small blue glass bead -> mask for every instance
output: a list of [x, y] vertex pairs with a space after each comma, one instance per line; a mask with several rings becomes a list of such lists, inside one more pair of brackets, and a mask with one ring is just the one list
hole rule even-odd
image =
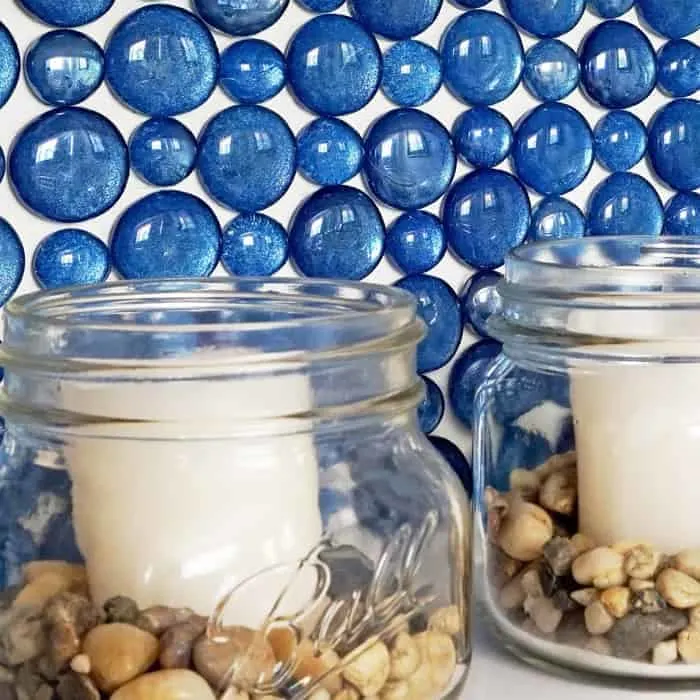
[[442, 437], [436, 436], [430, 436], [429, 439], [432, 444], [440, 453], [445, 460], [452, 468], [459, 478], [468, 496], [471, 497], [473, 493], [473, 477], [471, 467], [460, 449], [452, 442]]
[[523, 76], [526, 87], [537, 98], [542, 101], [554, 101], [562, 99], [570, 94], [578, 85], [580, 74], [580, 68], [577, 54], [567, 45], [557, 39], [547, 39], [539, 42], [529, 49], [525, 56], [525, 66]]
[[104, 117], [94, 112], [77, 107], [67, 107], [45, 113], [25, 127], [17, 139], [9, 158], [9, 171], [16, 192], [25, 205], [41, 216], [58, 221], [73, 223], [94, 217], [108, 210], [121, 196], [127, 181], [129, 170], [127, 146], [118, 130]]
[[396, 109], [387, 113], [374, 123], [365, 137], [365, 153], [364, 170], [369, 187], [375, 195], [384, 202], [399, 209], [417, 209], [434, 202], [447, 190], [453, 178], [456, 166], [456, 157], [449, 133], [437, 120], [424, 112], [412, 109]]
[[367, 105], [378, 89], [382, 73], [382, 59], [377, 42], [359, 23], [348, 17], [332, 14], [315, 17], [302, 26], [292, 39], [287, 52], [287, 66], [289, 82], [297, 98], [309, 109], [322, 115], [335, 116], [355, 112]]
[[664, 217], [663, 206], [655, 189], [643, 178], [635, 174], [625, 172], [612, 174], [595, 189], [590, 198], [587, 216], [589, 235], [645, 235], [656, 236], [662, 232]]
[[506, 7], [510, 15], [519, 26], [529, 33], [541, 38], [549, 38], [558, 36], [567, 32], [574, 28], [582, 16], [585, 8], [586, 0], [505, 0]]
[[572, 107], [559, 103], [545, 103], [528, 114], [516, 130], [512, 156], [516, 174], [526, 184], [542, 194], [563, 194], [575, 188], [586, 178], [593, 161], [593, 137], [590, 127], [582, 115]]
[[398, 2], [394, 0], [348, 0], [349, 9], [353, 16], [371, 32], [395, 40], [407, 39], [421, 33], [433, 24], [441, 8], [442, 0], [402, 0]]
[[418, 420], [421, 431], [427, 434], [433, 432], [438, 426], [444, 414], [444, 398], [441, 390], [437, 384], [426, 376], [422, 377], [425, 387], [425, 396], [418, 408]]
[[581, 80], [589, 96], [603, 106], [612, 109], [626, 108], [637, 104], [645, 99], [653, 90], [656, 80], [656, 56], [649, 40], [637, 27], [627, 22], [611, 20], [599, 24], [586, 38], [580, 50]]
[[588, 4], [591, 10], [604, 19], [612, 19], [620, 16], [630, 10], [634, 5], [636, 0], [588, 0]]
[[586, 231], [586, 220], [580, 209], [573, 203], [559, 196], [552, 196], [543, 198], [533, 211], [527, 240], [533, 242], [545, 240], [555, 240], [565, 238], [580, 238], [584, 236]]
[[668, 41], [658, 53], [658, 84], [667, 94], [673, 97], [687, 97], [693, 95], [700, 90], [700, 46], [690, 41], [683, 39]]
[[645, 126], [637, 117], [630, 112], [622, 111], [612, 111], [603, 116], [599, 121], [594, 130], [595, 154], [601, 165], [610, 171], [615, 172], [628, 170], [638, 163], [644, 156], [647, 146], [647, 135]]
[[501, 15], [489, 11], [475, 10], [459, 16], [448, 28], [442, 38], [441, 51], [445, 83], [458, 98], [475, 105], [489, 105], [502, 101], [514, 91], [520, 80], [523, 69], [524, 55], [521, 40], [513, 25]]
[[258, 33], [274, 24], [282, 16], [288, 5], [288, 0], [194, 0], [195, 9], [207, 23], [223, 32], [233, 36], [246, 36]]
[[658, 33], [671, 39], [677, 39], [691, 34], [700, 29], [700, 4], [695, 0], [637, 0], [637, 7], [642, 17], [651, 28]]
[[263, 214], [255, 213], [241, 215], [232, 220], [223, 230], [223, 244], [221, 256], [222, 263], [228, 274], [242, 276], [269, 276], [278, 271], [286, 262], [288, 250], [286, 232], [280, 223]]
[[344, 4], [345, 0], [297, 0], [302, 7], [313, 12], [331, 12], [340, 8]]
[[464, 325], [483, 337], [489, 337], [487, 325], [488, 320], [495, 314], [499, 312], [501, 305], [500, 298], [496, 289], [503, 277], [500, 273], [490, 270], [483, 270], [475, 273], [466, 284], [460, 296], [462, 319]]
[[246, 104], [260, 103], [272, 98], [280, 92], [286, 83], [286, 65], [284, 57], [280, 51], [270, 43], [257, 39], [247, 39], [231, 44], [221, 55], [220, 75], [219, 82], [225, 93], [234, 100]]
[[115, 0], [19, 0], [26, 10], [47, 24], [60, 27], [75, 27], [90, 23], [105, 14], [114, 4]]
[[321, 189], [308, 198], [297, 212], [290, 228], [289, 241], [290, 252], [296, 266], [304, 275], [312, 277], [360, 280], [367, 276], [377, 265], [383, 255], [385, 230], [382, 217], [372, 200], [360, 190], [345, 186], [334, 186]]
[[296, 145], [295, 138], [284, 120], [275, 113], [261, 106], [243, 105], [229, 108], [218, 114], [209, 122], [200, 138], [198, 169], [203, 184], [210, 195], [227, 207], [243, 212], [252, 212], [266, 208], [275, 202], [286, 192], [294, 177], [296, 166]]
[[9, 31], [0, 21], [0, 108], [7, 102], [14, 91], [17, 84], [20, 72], [20, 57], [16, 43]]
[[111, 250], [114, 266], [123, 278], [130, 279], [165, 277], [198, 277], [210, 275], [218, 261], [221, 247], [221, 234], [219, 224], [212, 210], [200, 199], [190, 194], [171, 190], [154, 193], [143, 198], [128, 208], [118, 221], [111, 240]]
[[446, 251], [446, 239], [444, 230], [439, 218], [429, 212], [421, 211], [411, 211], [403, 214], [396, 219], [387, 231], [386, 242], [386, 250], [392, 260], [399, 269], [406, 274], [417, 274], [426, 272], [439, 263]]
[[682, 191], [690, 191], [700, 187], [700, 101], [688, 99], [680, 99], [665, 105], [655, 116], [650, 126], [648, 149], [652, 165], [657, 175], [674, 189]]
[[526, 191], [514, 177], [504, 171], [486, 169], [473, 172], [463, 178], [453, 186], [446, 197], [443, 212], [443, 222], [449, 243], [453, 251], [464, 261], [473, 267], [481, 269], [493, 269], [503, 265], [506, 253], [525, 239], [530, 221], [530, 204]]
[[6, 220], [0, 217], [0, 306], [4, 305], [7, 300], [13, 295], [20, 283], [24, 272], [25, 262], [25, 253], [21, 242], [16, 232]]
[[171, 118], [154, 118], [145, 122], [134, 131], [129, 144], [131, 164], [135, 172], [147, 182], [153, 185], [165, 187], [177, 184], [187, 177], [194, 169], [197, 153], [197, 142], [192, 133], [180, 122]]
[[362, 139], [354, 129], [341, 120], [333, 118], [319, 118], [303, 128], [297, 137], [298, 165], [300, 173], [309, 180], [323, 186], [342, 184], [359, 173], [364, 157], [364, 148]]
[[384, 56], [384, 66], [382, 84], [382, 89], [387, 98], [397, 104], [407, 107], [419, 106], [430, 100], [438, 91], [442, 83], [442, 71], [440, 55], [435, 49], [424, 43], [414, 40], [400, 41], [390, 47]]
[[33, 270], [36, 281], [42, 288], [52, 288], [99, 283], [106, 279], [110, 271], [109, 251], [107, 247], [100, 239], [85, 231], [78, 229], [64, 229], [47, 236], [38, 246], [35, 252], [33, 263]]
[[172, 116], [190, 111], [201, 105], [209, 98], [217, 83], [219, 68], [219, 57], [216, 45], [208, 28], [192, 14], [176, 7], [157, 4], [139, 8], [117, 25], [106, 46], [106, 79], [116, 94], [132, 109], [153, 116]]
[[665, 212], [664, 232], [669, 235], [700, 235], [700, 193], [681, 192], [675, 195], [667, 204]]
[[499, 164], [507, 157], [511, 150], [513, 142], [513, 129], [506, 117], [499, 112], [489, 107], [474, 107], [460, 115], [453, 125], [452, 135], [456, 150], [466, 161], [478, 168], [489, 168]]
[[408, 276], [398, 281], [396, 286], [413, 294], [418, 302], [418, 314], [427, 327], [427, 336], [419, 343], [417, 355], [418, 371], [422, 373], [433, 371], [447, 364], [457, 350], [462, 337], [462, 325], [458, 298], [449, 285], [437, 277], [422, 274]]

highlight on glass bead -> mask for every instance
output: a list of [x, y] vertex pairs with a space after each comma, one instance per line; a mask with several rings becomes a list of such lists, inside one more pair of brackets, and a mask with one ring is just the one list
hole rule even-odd
[[256, 104], [272, 98], [282, 90], [286, 82], [286, 65], [284, 57], [278, 49], [268, 42], [257, 39], [244, 39], [233, 44], [223, 51], [220, 58], [220, 68], [219, 83], [226, 94], [234, 100], [244, 104]]
[[[468, 496], [471, 498], [473, 494], [473, 476], [471, 468], [463, 453], [454, 443], [447, 439], [439, 436], [429, 436], [429, 439], [433, 446], [437, 449], [459, 478]], [[461, 2], [470, 1], [474, 2], [476, 0], [461, 0]]]
[[223, 241], [221, 256], [221, 261], [228, 274], [239, 276], [269, 276], [278, 271], [287, 260], [288, 248], [286, 231], [282, 225], [268, 216], [260, 213], [239, 215], [224, 227], [222, 235]]
[[7, 27], [0, 21], [0, 108], [7, 102], [14, 91], [18, 81], [20, 72], [20, 57], [16, 42]]
[[4, 218], [0, 217], [0, 306], [4, 305], [7, 300], [14, 294], [21, 281], [25, 266], [25, 255], [21, 240], [12, 226]]
[[194, 170], [197, 154], [197, 143], [195, 137], [186, 126], [172, 118], [152, 118], [139, 126], [132, 135], [129, 144], [130, 158], [133, 169], [142, 179], [151, 184], [163, 187], [175, 185], [182, 181]]
[[113, 233], [110, 245], [113, 264], [124, 279], [135, 279], [165, 277], [201, 277], [210, 275], [219, 260], [221, 244], [221, 230], [215, 215], [206, 203], [194, 195], [172, 190], [167, 190], [151, 194], [139, 200], [128, 208], [118, 221]]
[[33, 261], [33, 273], [38, 284], [43, 288], [53, 288], [100, 283], [108, 277], [111, 267], [108, 248], [99, 238], [81, 229], [64, 229], [55, 232], [43, 239], [36, 248]]
[[511, 17], [522, 29], [540, 38], [549, 38], [558, 36], [571, 30], [580, 20], [585, 8], [586, 0], [505, 0], [506, 7]]
[[305, 178], [322, 186], [342, 184], [359, 173], [364, 157], [364, 145], [361, 137], [353, 128], [341, 120], [329, 117], [315, 120], [305, 126], [297, 136], [298, 170]]
[[442, 5], [442, 0], [402, 0], [398, 2], [394, 0], [348, 0], [348, 4], [351, 14], [371, 32], [395, 40], [407, 39], [421, 33], [434, 23]]
[[215, 116], [206, 126], [200, 138], [197, 166], [202, 183], [209, 194], [223, 205], [241, 212], [252, 212], [266, 208], [278, 200], [289, 188], [296, 170], [296, 139], [284, 120], [274, 112], [262, 106], [250, 105], [240, 105], [226, 109]]
[[475, 107], [462, 113], [453, 124], [452, 136], [456, 150], [467, 162], [477, 167], [489, 168], [498, 165], [509, 155], [513, 142], [513, 129], [507, 118], [499, 112], [489, 107]]
[[537, 98], [542, 101], [554, 101], [562, 99], [574, 91], [578, 84], [580, 75], [580, 68], [577, 54], [567, 45], [556, 39], [545, 39], [532, 46], [526, 53], [523, 77], [524, 82], [529, 91]]
[[493, 315], [499, 312], [501, 305], [501, 300], [497, 290], [497, 286], [503, 278], [501, 274], [493, 270], [482, 270], [475, 273], [466, 284], [460, 296], [462, 319], [464, 325], [478, 335], [484, 337], [489, 337], [487, 322]]
[[642, 19], [656, 32], [668, 38], [675, 39], [690, 35], [700, 29], [700, 4], [695, 0], [637, 0], [637, 8]]
[[671, 235], [700, 235], [700, 194], [692, 192], [680, 192], [673, 196], [666, 205], [664, 225], [664, 233]]
[[565, 198], [558, 196], [550, 196], [542, 199], [533, 210], [527, 240], [535, 242], [537, 241], [567, 238], [580, 238], [584, 236], [586, 231], [586, 219], [579, 207]]
[[288, 79], [295, 95], [304, 106], [313, 111], [326, 116], [336, 116], [357, 111], [369, 103], [379, 87], [382, 73], [382, 58], [376, 39], [358, 22], [346, 16], [330, 14], [314, 17], [302, 26], [293, 37], [287, 52]]
[[449, 187], [455, 172], [456, 158], [449, 132], [436, 119], [424, 112], [413, 109], [396, 109], [385, 114], [372, 125], [365, 138], [365, 153], [364, 170], [369, 188], [382, 201], [399, 209], [415, 209], [423, 207], [437, 200]]
[[683, 39], [668, 41], [658, 53], [658, 84], [665, 93], [673, 97], [686, 97], [691, 96], [700, 91], [700, 46], [693, 42]]
[[618, 17], [630, 10], [635, 5], [635, 0], [588, 0], [588, 5], [593, 12], [605, 19], [610, 19]]
[[151, 116], [172, 116], [190, 111], [203, 104], [209, 97], [216, 86], [219, 68], [219, 54], [212, 36], [207, 26], [191, 13], [174, 6], [159, 4], [143, 6], [131, 13], [118, 24], [107, 43], [105, 51], [106, 79], [112, 89], [125, 104], [135, 110]]
[[313, 12], [331, 12], [340, 8], [344, 4], [345, 0], [297, 0], [302, 7]]
[[386, 251], [393, 263], [405, 274], [417, 274], [429, 271], [438, 264], [445, 254], [447, 246], [445, 233], [440, 218], [429, 212], [417, 210], [406, 212], [399, 216], [391, 225], [387, 231], [386, 238]]
[[233, 2], [229, 0], [194, 0], [194, 8], [206, 22], [217, 29], [232, 36], [246, 36], [255, 34], [271, 26], [278, 21], [288, 6], [288, 0], [245, 0], [245, 2]]
[[647, 147], [647, 138], [646, 127], [640, 119], [629, 111], [610, 111], [600, 119], [594, 130], [595, 154], [597, 159], [603, 167], [612, 172], [629, 170], [643, 158]]
[[90, 23], [105, 14], [114, 4], [115, 0], [19, 0], [22, 6], [30, 13], [47, 24], [59, 27], [75, 27]]
[[393, 44], [384, 55], [382, 89], [387, 98], [398, 105], [409, 107], [419, 106], [429, 101], [438, 91], [442, 83], [442, 71], [440, 55], [435, 49], [424, 43], [412, 39]]
[[428, 434], [434, 431], [438, 426], [444, 414], [444, 397], [440, 388], [433, 380], [428, 377], [423, 376], [422, 378], [425, 388], [425, 395], [423, 400], [418, 407], [418, 420], [421, 431]]
[[521, 78], [524, 62], [524, 54], [521, 40], [513, 24], [501, 15], [491, 11], [475, 10], [459, 16], [447, 29], [441, 41], [441, 54], [443, 62], [443, 72], [445, 83], [457, 97], [473, 105], [490, 105], [502, 101], [514, 91]]

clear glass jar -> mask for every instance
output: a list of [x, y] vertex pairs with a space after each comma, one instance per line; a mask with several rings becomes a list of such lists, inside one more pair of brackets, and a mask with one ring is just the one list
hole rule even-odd
[[423, 386], [415, 371], [416, 348], [423, 332], [412, 298], [402, 291], [376, 286], [325, 282], [245, 279], [233, 280], [132, 282], [37, 294], [14, 300], [6, 308], [1, 363], [5, 370], [2, 399], [5, 428], [0, 465], [0, 683], [0, 697], [71, 698], [238, 700], [253, 696], [356, 700], [360, 697], [405, 700], [458, 696], [469, 664], [470, 505], [456, 475], [418, 428], [416, 412]]
[[700, 239], [620, 237], [554, 241], [524, 246], [511, 253], [499, 291], [502, 312], [489, 325], [494, 336], [503, 343], [501, 354], [490, 364], [475, 403], [475, 469], [479, 552], [484, 556], [486, 603], [492, 620], [506, 644], [526, 659], [619, 679], [668, 682], [700, 681], [700, 529], [698, 525], [700, 438]]

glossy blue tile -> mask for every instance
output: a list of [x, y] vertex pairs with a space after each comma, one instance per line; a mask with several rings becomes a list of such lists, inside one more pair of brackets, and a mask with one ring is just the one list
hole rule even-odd
[[198, 277], [210, 275], [219, 260], [221, 244], [221, 234], [219, 224], [212, 210], [200, 199], [190, 194], [171, 190], [153, 193], [136, 202], [127, 209], [118, 221], [113, 233], [110, 246], [114, 266], [123, 278], [130, 279], [168, 277]]
[[547, 39], [539, 42], [529, 49], [525, 56], [525, 66], [523, 76], [524, 83], [530, 92], [541, 101], [554, 101], [562, 99], [575, 90], [578, 84], [580, 75], [580, 68], [577, 54], [567, 45], [557, 39]]
[[348, 17], [332, 14], [315, 17], [303, 25], [294, 36], [287, 51], [287, 65], [289, 82], [296, 96], [305, 107], [322, 115], [335, 116], [354, 112], [367, 105], [378, 89], [382, 73], [382, 59], [376, 39], [356, 21]]
[[588, 5], [593, 12], [605, 19], [610, 19], [618, 17], [630, 10], [634, 5], [636, 0], [588, 0]]
[[115, 0], [19, 0], [20, 4], [29, 12], [47, 24], [60, 27], [76, 27], [92, 22], [106, 13], [114, 5]]
[[297, 0], [302, 7], [313, 12], [331, 12], [339, 8], [344, 4], [345, 0]]
[[13, 295], [20, 283], [24, 272], [25, 264], [25, 252], [19, 237], [14, 229], [4, 218], [0, 217], [0, 306], [4, 305], [7, 300]]
[[442, 5], [442, 0], [402, 0], [398, 2], [394, 0], [348, 0], [349, 9], [353, 16], [365, 26], [370, 32], [395, 40], [407, 39], [425, 31], [435, 20]]
[[286, 65], [284, 57], [278, 49], [268, 42], [257, 39], [245, 39], [232, 44], [221, 54], [219, 83], [226, 94], [232, 99], [244, 104], [253, 104], [263, 102], [273, 97], [281, 91], [286, 82]]
[[695, 0], [637, 0], [637, 8], [642, 18], [653, 30], [662, 35], [672, 39], [681, 38], [700, 30], [700, 4]]
[[288, 0], [235, 0], [194, 0], [194, 8], [206, 22], [223, 32], [233, 36], [246, 36], [255, 34], [271, 26], [282, 16], [288, 5]]
[[426, 376], [422, 377], [425, 387], [425, 397], [418, 407], [418, 418], [420, 429], [427, 434], [433, 432], [438, 426], [444, 414], [444, 397], [441, 390], [437, 384]]
[[441, 50], [445, 83], [458, 98], [475, 105], [490, 105], [505, 99], [516, 89], [521, 77], [524, 61], [522, 42], [512, 23], [498, 13], [481, 10], [475, 10], [459, 16], [447, 29], [441, 41]]
[[359, 280], [364, 278], [375, 268], [382, 256], [384, 248], [384, 225], [380, 212], [370, 198], [360, 190], [345, 186], [334, 186], [321, 189], [308, 198], [297, 212], [291, 225], [289, 235], [290, 254], [297, 268], [306, 276], [313, 277]]
[[239, 215], [223, 228], [223, 243], [221, 255], [221, 262], [228, 273], [237, 276], [269, 276], [278, 271], [287, 260], [288, 249], [286, 232], [280, 223], [263, 214], [256, 213]]
[[666, 205], [664, 227], [664, 233], [671, 235], [700, 235], [700, 193], [681, 192], [673, 196]]
[[443, 226], [439, 218], [429, 212], [417, 210], [407, 212], [399, 216], [388, 229], [386, 237], [386, 251], [395, 265], [406, 274], [416, 274], [427, 272], [440, 262], [446, 251], [446, 238]]
[[673, 97], [686, 97], [691, 96], [700, 91], [700, 46], [690, 41], [683, 39], [669, 41], [662, 47], [657, 56], [658, 68], [658, 84], [665, 93]]
[[586, 0], [505, 0], [506, 7], [510, 15], [516, 23], [526, 31], [541, 38], [549, 38], [558, 36], [571, 30], [578, 23], [585, 9]]
[[483, 337], [489, 337], [487, 323], [489, 318], [499, 312], [501, 305], [500, 298], [497, 292], [497, 286], [502, 279], [502, 274], [492, 270], [483, 270], [477, 272], [469, 279], [460, 295], [462, 319], [464, 325], [474, 333]]
[[438, 436], [430, 436], [429, 440], [440, 453], [445, 460], [452, 468], [459, 478], [468, 496], [471, 497], [473, 493], [473, 476], [471, 466], [460, 449], [453, 443], [445, 438]]
[[415, 209], [423, 207], [437, 200], [449, 187], [455, 172], [456, 158], [449, 132], [434, 118], [424, 112], [413, 109], [397, 109], [386, 113], [373, 124], [365, 138], [365, 153], [364, 170], [369, 188], [383, 202], [400, 209]]
[[17, 138], [9, 159], [9, 172], [16, 192], [25, 205], [40, 215], [53, 220], [73, 223], [94, 217], [108, 210], [120, 197], [125, 187], [129, 171], [127, 147], [120, 133], [108, 119], [92, 111], [76, 107], [67, 107], [45, 113], [27, 125]]
[[435, 49], [424, 43], [413, 40], [399, 41], [391, 46], [384, 56], [382, 89], [387, 98], [396, 104], [407, 107], [419, 106], [430, 100], [438, 91], [442, 83], [442, 71], [440, 55]]
[[1, 21], [0, 23], [0, 108], [6, 103], [14, 91], [17, 84], [20, 72], [20, 57], [16, 43], [9, 30]]
[[227, 207], [243, 212], [252, 212], [264, 209], [278, 200], [287, 190], [293, 179], [296, 168], [296, 142], [294, 136], [284, 120], [275, 113], [261, 106], [239, 105], [225, 110], [214, 117], [206, 126], [200, 138], [198, 162], [198, 170], [202, 183], [210, 195]]
[[633, 113], [624, 111], [612, 111], [603, 116], [597, 124], [594, 131], [595, 153], [597, 159], [603, 167], [613, 172], [628, 170], [638, 163], [644, 156], [647, 146], [647, 138], [646, 127]]
[[105, 49], [106, 67], [106, 78], [113, 91], [132, 109], [153, 116], [172, 116], [190, 111], [203, 104], [211, 94], [217, 82], [219, 69], [219, 57], [216, 45], [208, 28], [195, 15], [176, 7], [154, 3], [136, 10], [119, 23], [110, 37]]
[[497, 489], [507, 491], [509, 487], [510, 473], [517, 468], [531, 469], [545, 462], [553, 453], [553, 449], [546, 437], [540, 432], [524, 429], [516, 425], [506, 425], [501, 435], [499, 449], [494, 461], [493, 467], [487, 477], [487, 485]]
[[527, 240], [532, 241], [550, 240], [566, 238], [580, 238], [584, 236], [586, 231], [586, 219], [582, 212], [575, 204], [560, 196], [544, 197], [533, 210]]
[[453, 124], [452, 135], [456, 150], [467, 162], [477, 167], [489, 168], [499, 164], [507, 157], [511, 150], [513, 142], [513, 130], [511, 124], [503, 114], [489, 107], [475, 107], [461, 114]]

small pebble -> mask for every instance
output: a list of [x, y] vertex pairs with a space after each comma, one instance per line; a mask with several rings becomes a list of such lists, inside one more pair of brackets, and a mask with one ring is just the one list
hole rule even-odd
[[696, 606], [688, 611], [689, 615], [689, 622], [690, 626], [696, 627], [700, 627], [700, 606]]
[[563, 612], [555, 606], [553, 602], [547, 598], [536, 598], [534, 599], [527, 599], [531, 602], [527, 605], [526, 611], [534, 622], [540, 632], [546, 635], [553, 634], [559, 625], [563, 616]]
[[647, 590], [655, 590], [655, 582], [653, 581], [639, 579], [635, 578], [631, 578], [628, 583], [629, 588], [632, 592], [636, 593]]
[[353, 660], [343, 669], [343, 676], [346, 681], [357, 688], [363, 696], [377, 695], [388, 680], [391, 667], [391, 658], [389, 650], [383, 642], [377, 641], [369, 646], [366, 650], [357, 655], [355, 651], [351, 652]]
[[421, 668], [428, 666], [432, 682], [433, 691], [431, 695], [437, 695], [445, 689], [453, 677], [457, 662], [456, 650], [452, 638], [445, 634], [433, 631], [426, 631], [413, 637], [419, 649], [423, 663], [415, 673], [419, 673]]
[[579, 648], [584, 647], [589, 639], [589, 635], [585, 625], [585, 619], [584, 610], [580, 608], [569, 614], [565, 615], [557, 630], [556, 634], [558, 642], [571, 645]]
[[558, 589], [551, 598], [553, 604], [564, 613], [568, 613], [577, 610], [580, 606], [571, 596], [569, 592], [563, 589]]
[[534, 470], [543, 480], [553, 473], [562, 469], [576, 466], [576, 455], [575, 451], [570, 451], [568, 452], [554, 455], [547, 460], [541, 465]]
[[509, 476], [509, 480], [510, 490], [517, 493], [524, 501], [532, 502], [537, 500], [541, 483], [540, 475], [535, 471], [524, 469], [514, 469]]
[[141, 676], [121, 687], [111, 696], [110, 700], [215, 700], [216, 696], [203, 678], [190, 670], [163, 670], [150, 673]]
[[688, 575], [676, 569], [671, 568], [667, 568], [660, 573], [656, 581], [657, 590], [668, 604], [679, 609], [687, 609], [700, 605], [700, 582]]
[[462, 631], [463, 621], [459, 609], [456, 605], [451, 605], [437, 610], [430, 615], [428, 619], [428, 629], [435, 631], [442, 632], [451, 636], [456, 636]]
[[581, 533], [576, 533], [571, 538], [572, 545], [576, 551], [578, 556], [595, 548], [595, 543], [592, 539]]
[[572, 541], [567, 538], [561, 537], [553, 537], [545, 546], [543, 552], [545, 560], [552, 570], [555, 575], [562, 576], [569, 574], [574, 560], [580, 553]]
[[47, 572], [35, 578], [24, 587], [15, 598], [14, 607], [27, 607], [43, 609], [52, 598], [63, 592], [70, 590], [75, 584], [74, 579], [67, 574], [55, 572]]
[[502, 608], [507, 611], [513, 610], [521, 607], [526, 597], [522, 582], [522, 575], [518, 575], [504, 586], [499, 593], [499, 602]]
[[693, 627], [689, 627], [679, 633], [677, 641], [678, 647], [678, 652], [682, 660], [687, 663], [700, 663], [700, 629]]
[[539, 598], [545, 596], [538, 569], [534, 568], [525, 571], [522, 577], [522, 586], [526, 596], [533, 598]]
[[574, 591], [569, 596], [580, 605], [586, 608], [599, 598], [599, 590], [590, 587]]
[[0, 664], [12, 667], [18, 666], [40, 656], [44, 651], [47, 643], [43, 617], [39, 611], [29, 608], [22, 609], [17, 611], [13, 609], [8, 614], [8, 619], [0, 627]]
[[70, 663], [70, 667], [75, 673], [87, 675], [91, 672], [91, 665], [90, 658], [85, 654], [78, 654], [72, 659]]
[[668, 665], [674, 663], [678, 658], [678, 644], [675, 638], [671, 640], [660, 642], [653, 648], [652, 655], [652, 662], [656, 665]]
[[631, 600], [631, 606], [633, 610], [646, 614], [650, 614], [659, 612], [667, 607], [666, 603], [655, 588], [648, 589], [641, 589], [633, 593]]
[[106, 616], [106, 621], [129, 624], [135, 624], [140, 614], [139, 608], [134, 600], [125, 596], [116, 596], [106, 601], [103, 606]]
[[634, 612], [617, 622], [607, 635], [612, 647], [613, 654], [618, 657], [632, 659], [640, 659], [647, 655], [658, 643], [668, 639], [687, 627], [688, 618], [684, 612], [672, 608], [668, 608], [656, 613], [646, 614]]
[[354, 688], [350, 686], [346, 686], [333, 696], [333, 700], [360, 700], [360, 695], [358, 691]]
[[631, 606], [631, 593], [630, 589], [625, 587], [616, 586], [607, 589], [602, 592], [600, 596], [600, 601], [605, 607], [608, 612], [616, 619], [621, 619], [630, 612]]
[[576, 467], [568, 467], [559, 470], [551, 474], [543, 483], [539, 495], [539, 503], [549, 511], [565, 515], [572, 515], [576, 507], [577, 487]]
[[698, 580], [700, 580], [700, 550], [684, 550], [675, 556], [673, 560], [673, 566], [681, 572]]
[[542, 556], [544, 547], [553, 535], [554, 526], [551, 517], [543, 508], [531, 503], [520, 502], [512, 508], [501, 525], [498, 541], [499, 545], [508, 556], [520, 561], [532, 561]]
[[410, 635], [402, 633], [397, 636], [390, 649], [390, 669], [389, 680], [396, 681], [404, 680], [411, 676], [418, 668], [421, 663], [421, 655], [417, 645], [414, 640]]
[[154, 606], [141, 612], [135, 624], [140, 628], [156, 636], [160, 636], [164, 632], [170, 627], [176, 624], [189, 620], [195, 613], [190, 608], [172, 608], [165, 606]]
[[634, 547], [625, 554], [625, 572], [628, 576], [639, 579], [650, 579], [654, 577], [662, 561], [662, 554], [647, 545], [642, 544]]
[[160, 653], [159, 660], [160, 666], [164, 669], [189, 668], [191, 661], [193, 648], [196, 641], [206, 630], [206, 621], [202, 618], [193, 617], [188, 621], [174, 625], [166, 630], [160, 638]]
[[608, 656], [612, 653], [611, 643], [603, 636], [591, 636], [585, 645], [586, 649], [595, 653]]
[[624, 556], [609, 547], [598, 547], [577, 557], [572, 566], [572, 573], [575, 580], [582, 585], [592, 585], [596, 588], [601, 589], [624, 584], [626, 580], [626, 575], [624, 571]]
[[410, 696], [410, 687], [407, 681], [397, 681], [393, 682], [388, 682], [381, 691], [380, 700], [409, 700]]
[[615, 623], [615, 619], [606, 608], [600, 600], [592, 602], [584, 611], [586, 628], [592, 636], [601, 636], [607, 634], [612, 628]]
[[56, 690], [58, 695], [61, 700], [100, 700], [101, 694], [91, 679], [86, 676], [75, 673], [70, 673], [61, 677]]

